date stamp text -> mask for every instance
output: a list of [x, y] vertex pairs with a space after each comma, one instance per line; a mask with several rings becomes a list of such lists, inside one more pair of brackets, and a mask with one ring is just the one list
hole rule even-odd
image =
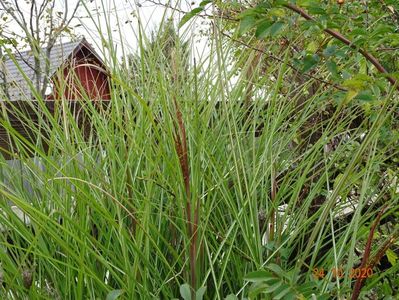
[[[335, 278], [344, 278], [346, 274], [344, 268], [341, 267], [337, 268], [333, 268], [330, 270], [325, 270], [325, 269], [321, 267], [321, 268], [316, 267], [312, 269], [313, 276], [317, 279], [322, 279], [327, 276], [329, 271], [332, 273], [332, 277]], [[373, 269], [369, 267], [366, 267], [362, 268], [352, 268], [349, 270], [349, 274], [348, 274], [350, 279], [365, 278], [363, 279], [368, 278], [372, 276], [373, 274]]]

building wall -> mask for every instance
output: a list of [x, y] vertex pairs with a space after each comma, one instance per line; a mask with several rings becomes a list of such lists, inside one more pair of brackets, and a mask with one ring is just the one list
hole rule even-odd
[[63, 98], [70, 100], [86, 99], [88, 98], [92, 100], [110, 100], [110, 93], [109, 80], [106, 71], [99, 60], [86, 48], [82, 48], [69, 61], [60, 72], [59, 72], [52, 78], [53, 92], [47, 99], [54, 99], [54, 100]]

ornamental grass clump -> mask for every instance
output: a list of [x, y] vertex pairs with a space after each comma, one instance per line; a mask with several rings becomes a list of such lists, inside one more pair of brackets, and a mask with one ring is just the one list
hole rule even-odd
[[[352, 294], [354, 285], [362, 296], [397, 271], [396, 265], [384, 272], [374, 268], [389, 249], [395, 245], [398, 235], [397, 224], [392, 219], [398, 210], [397, 175], [386, 162], [397, 157], [397, 140], [388, 140], [381, 146], [381, 134], [386, 125], [397, 113], [397, 93], [393, 87], [386, 90], [379, 101], [373, 117], [358, 122], [363, 113], [359, 105], [345, 105], [336, 101], [336, 86], [321, 83], [314, 78], [292, 79], [300, 75], [291, 68], [288, 52], [282, 52], [282, 60], [261, 68], [258, 62], [266, 57], [268, 45], [259, 41], [260, 55], [255, 48], [243, 51], [237, 57], [237, 45], [221, 32], [221, 21], [215, 17], [207, 51], [196, 53], [190, 30], [177, 29], [164, 17], [157, 34], [147, 36], [140, 22], [137, 31], [138, 51], [120, 59], [121, 53], [112, 47], [110, 23], [96, 32], [102, 39], [111, 88], [111, 99], [94, 101], [84, 91], [74, 104], [62, 97], [54, 102], [54, 109], [50, 109], [34, 86], [29, 86], [36, 100], [23, 99], [37, 118], [33, 121], [18, 107], [2, 105], [1, 127], [6, 133], [13, 150], [0, 156], [1, 296], [10, 299], [154, 299], [193, 299], [256, 298], [261, 293], [267, 299], [326, 297], [345, 298]], [[358, 280], [350, 276], [351, 269], [373, 265], [373, 277]], [[20, 134], [8, 117], [12, 112], [32, 132], [30, 140]], [[339, 280], [331, 274], [340, 267], [344, 275]], [[311, 77], [324, 76], [326, 71], [318, 68]], [[381, 231], [374, 238], [369, 236], [369, 230]], [[366, 248], [368, 260], [361, 261]], [[99, 16], [88, 11], [93, 21]], [[73, 106], [80, 108], [78, 117]]]

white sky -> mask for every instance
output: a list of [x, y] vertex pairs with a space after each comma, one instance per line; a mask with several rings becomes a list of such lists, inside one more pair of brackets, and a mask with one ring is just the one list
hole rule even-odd
[[[140, 19], [142, 25], [148, 34], [159, 26], [165, 14], [169, 17], [172, 13], [171, 9], [165, 10], [165, 8], [152, 2], [160, 2], [166, 5], [176, 5], [168, 1], [160, 0], [153, 0], [149, 1], [143, 0], [84, 0], [86, 6], [80, 8], [77, 13], [77, 17], [71, 24], [74, 33], [79, 36], [85, 36], [87, 40], [101, 52], [101, 41], [100, 36], [102, 35], [107, 39], [111, 38], [117, 48], [118, 56], [122, 55], [122, 45], [128, 53], [137, 50], [138, 20]], [[72, 11], [78, 0], [55, 0], [57, 9], [58, 7], [61, 12], [67, 3], [70, 12]], [[193, 1], [187, 2], [184, 0], [179, 2], [179, 8], [184, 11], [189, 11], [193, 8], [198, 6], [199, 1]], [[21, 32], [21, 29], [14, 22], [8, 22], [9, 31]], [[24, 1], [17, 0], [26, 15], [29, 16], [29, 8]], [[183, 30], [191, 30], [189, 36], [198, 36], [192, 34], [200, 27], [195, 25], [188, 28], [186, 25]], [[206, 42], [203, 38], [195, 46], [202, 52], [205, 47]], [[172, 16], [177, 23], [184, 14], [175, 11]], [[41, 4], [41, 0], [37, 1]]]
[[[177, 25], [184, 14], [175, 10], [165, 8], [150, 1], [140, 0], [141, 1], [127, 0], [94, 0], [90, 4], [93, 8], [90, 15], [98, 17], [97, 23], [104, 36], [108, 37], [107, 30], [107, 24], [110, 24], [112, 39], [117, 47], [118, 54], [122, 55], [121, 46], [123, 45], [125, 51], [129, 52], [137, 50], [138, 28], [138, 21], [139, 19], [147, 34], [158, 28], [162, 20], [172, 17]], [[92, 44], [99, 44], [100, 38], [99, 30], [93, 22], [92, 18], [87, 18], [87, 13], [83, 8], [80, 13], [80, 18], [76, 21], [81, 23], [84, 26], [76, 28], [76, 32], [85, 36]], [[206, 46], [206, 38], [198, 36], [198, 31], [201, 20], [196, 20], [192, 26], [184, 26], [181, 30], [181, 36], [186, 37], [195, 38], [192, 42], [196, 42], [195, 47], [198, 52], [194, 55], [198, 57], [203, 52]], [[156, 3], [160, 1], [161, 3], [175, 7], [177, 5], [179, 9], [186, 12], [198, 6], [201, 0], [188, 2], [184, 0], [174, 4], [169, 1], [161, 0], [152, 0]]]

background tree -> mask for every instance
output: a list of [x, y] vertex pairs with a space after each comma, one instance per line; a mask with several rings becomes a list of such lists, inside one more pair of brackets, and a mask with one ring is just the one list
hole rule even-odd
[[75, 5], [71, 10], [66, 0], [60, 10], [56, 5], [56, 0], [28, 0], [23, 3], [17, 0], [0, 1], [0, 14], [3, 24], [1, 24], [1, 35], [4, 47], [5, 42], [15, 50], [16, 56], [22, 58], [22, 56], [18, 54], [21, 48], [27, 48], [32, 51], [33, 63], [25, 62], [31, 67], [34, 72], [34, 78], [33, 83], [40, 95], [44, 98], [49, 81], [50, 64], [49, 59], [53, 47], [59, 38], [70, 32], [70, 25], [76, 14], [82, 0], [77, 0]]
[[[296, 100], [298, 117], [305, 102], [321, 91], [325, 91], [325, 98], [320, 100], [320, 109], [314, 112], [299, 131], [294, 143], [298, 145], [299, 155], [320, 139], [328, 121], [338, 113], [343, 118], [353, 116], [349, 126], [351, 130], [346, 130], [327, 142], [326, 148], [329, 152], [347, 139], [360, 144], [361, 138], [353, 136], [354, 128], [360, 128], [364, 134], [369, 131], [382, 103], [380, 99], [388, 93], [395, 84], [399, 67], [398, 62], [399, 46], [398, 20], [399, 4], [395, 1], [353, 1], [324, 2], [304, 0], [293, 4], [288, 1], [238, 1], [234, 2], [216, 1], [204, 1], [183, 18], [183, 24], [197, 14], [208, 16], [210, 3], [215, 6], [214, 17], [220, 19], [222, 24], [218, 29], [226, 40], [236, 44], [235, 63], [240, 73], [248, 82], [245, 92], [244, 101], [258, 100], [256, 90], [264, 97], [268, 90], [272, 90], [278, 76], [277, 72], [270, 72], [271, 66], [276, 63], [286, 63], [289, 70], [284, 75], [280, 94], [291, 95]], [[380, 151], [387, 151], [386, 147], [390, 145], [389, 153], [396, 153], [393, 142], [399, 139], [399, 125], [396, 120], [388, 119], [381, 130]], [[397, 158], [387, 155], [386, 165], [381, 171], [380, 177], [387, 171], [396, 169]], [[294, 93], [297, 88], [304, 88], [306, 92], [299, 96]], [[341, 172], [337, 167], [336, 174]], [[374, 184], [378, 183], [378, 175]]]

